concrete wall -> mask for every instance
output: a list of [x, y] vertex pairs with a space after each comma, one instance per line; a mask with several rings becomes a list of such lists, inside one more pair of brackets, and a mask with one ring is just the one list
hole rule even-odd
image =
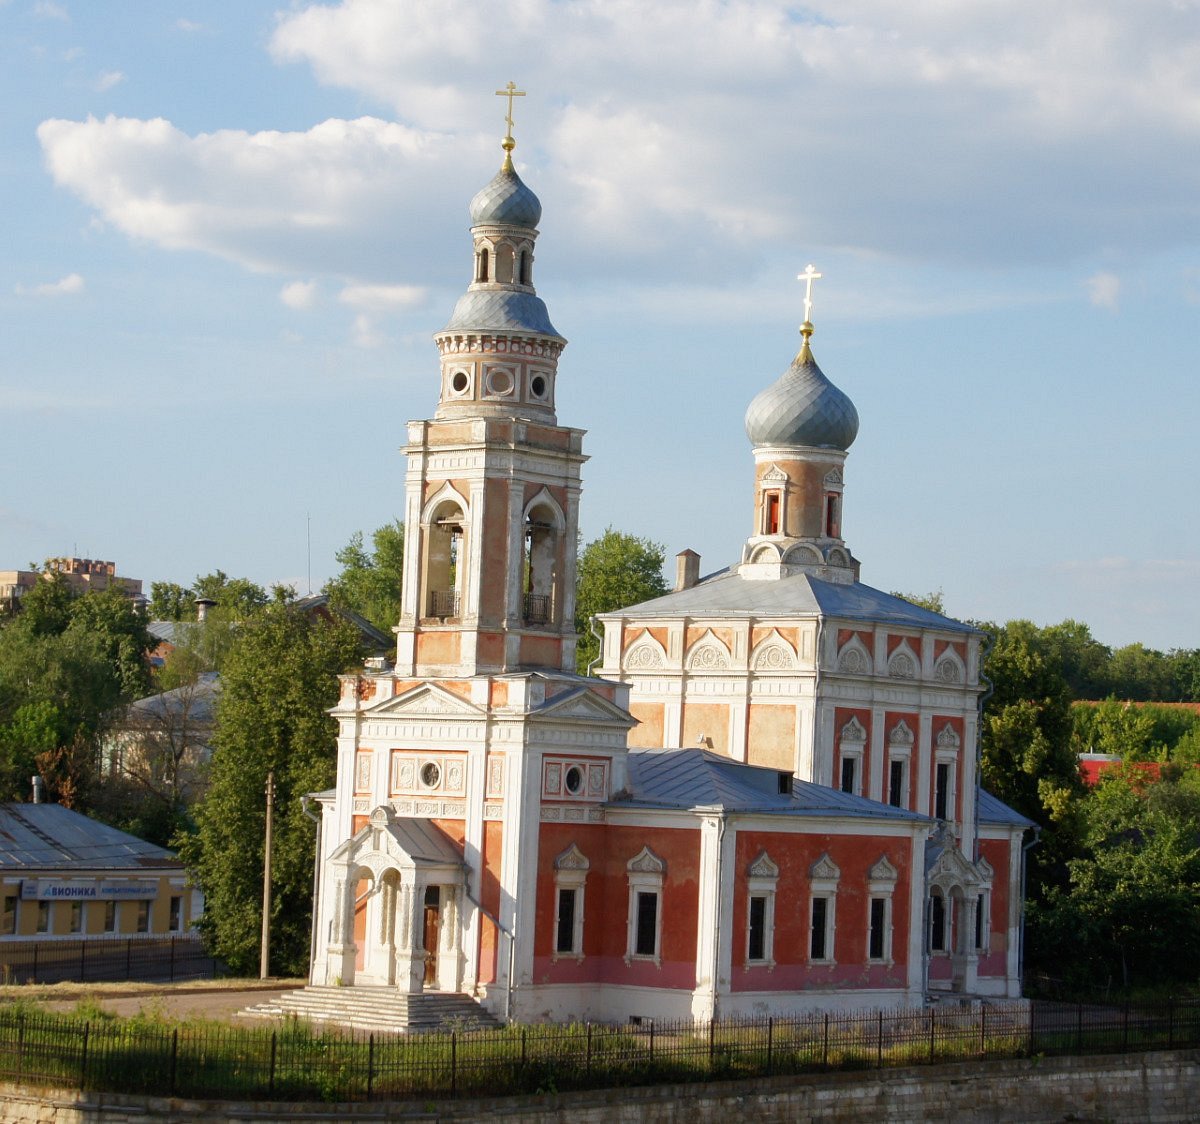
[[489, 1120], [500, 1117], [515, 1124], [685, 1124], [725, 1124], [732, 1118], [771, 1124], [807, 1120], [828, 1122], [925, 1121], [1053, 1122], [1075, 1120], [1182, 1122], [1195, 1119], [1195, 1106], [1200, 1097], [1200, 1051], [1177, 1051], [1132, 1055], [999, 1061], [696, 1085], [668, 1086], [537, 1097], [431, 1103], [308, 1105], [197, 1102], [118, 1095], [44, 1091], [0, 1084], [0, 1119], [15, 1124], [86, 1124], [167, 1121], [179, 1124], [218, 1120], [237, 1122], [304, 1119], [314, 1121], [399, 1120]]

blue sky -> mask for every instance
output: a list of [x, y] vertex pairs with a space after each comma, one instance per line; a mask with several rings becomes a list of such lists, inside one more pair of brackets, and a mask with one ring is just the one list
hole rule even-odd
[[816, 263], [814, 351], [826, 374], [856, 401], [862, 428], [849, 456], [843, 530], [869, 585], [918, 592], [942, 589], [951, 614], [982, 619], [1085, 620], [1110, 645], [1200, 646], [1196, 343], [1200, 288], [1200, 10], [1193, 0], [1136, 5], [1110, 0], [741, 2], [553, 0], [162, 3], [0, 0], [0, 201], [8, 221], [0, 261], [0, 409], [3, 415], [0, 569], [70, 552], [115, 560], [127, 575], [184, 582], [211, 569], [304, 587], [321, 585], [352, 531], [370, 531], [402, 511], [404, 422], [433, 414], [439, 376], [432, 338], [471, 276], [466, 204], [499, 165], [504, 103], [491, 93], [513, 78], [529, 95], [516, 103], [517, 167], [544, 202], [536, 281], [556, 326], [569, 340], [558, 384], [559, 422], [586, 428], [584, 538], [611, 526], [701, 553], [705, 572], [735, 560], [750, 526], [753, 464], [741, 421], [748, 401], [786, 368], [798, 344], [804, 265]]

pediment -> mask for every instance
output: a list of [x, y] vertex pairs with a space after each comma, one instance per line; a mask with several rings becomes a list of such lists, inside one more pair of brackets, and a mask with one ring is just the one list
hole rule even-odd
[[442, 717], [479, 718], [483, 716], [483, 710], [466, 700], [444, 689], [431, 684], [423, 684], [368, 709], [363, 713], [371, 718], [388, 717], [424, 717], [431, 716]]
[[779, 875], [779, 868], [764, 848], [757, 857], [749, 866], [747, 872], [750, 878], [763, 879], [777, 879]]
[[809, 874], [812, 881], [835, 882], [840, 878], [841, 871], [827, 853], [821, 856], [810, 868]]
[[566, 719], [588, 721], [617, 722], [630, 726], [634, 721], [628, 712], [585, 686], [550, 699], [536, 710], [535, 717], [540, 720], [551, 718], [557, 720]]
[[554, 863], [555, 870], [589, 871], [590, 867], [590, 862], [580, 850], [576, 844], [572, 843], [567, 849], [557, 856]]
[[899, 873], [884, 854], [869, 870], [868, 877], [872, 882], [894, 882], [898, 880]]
[[410, 871], [420, 868], [440, 871], [457, 879], [466, 864], [458, 847], [437, 825], [428, 819], [397, 816], [389, 806], [380, 805], [371, 812], [365, 825], [330, 854], [329, 861], [340, 866], [368, 871], [376, 879], [389, 870]]
[[966, 859], [956, 847], [948, 846], [940, 853], [929, 872], [928, 883], [946, 889], [956, 886], [967, 888], [979, 885], [981, 880], [979, 871]]

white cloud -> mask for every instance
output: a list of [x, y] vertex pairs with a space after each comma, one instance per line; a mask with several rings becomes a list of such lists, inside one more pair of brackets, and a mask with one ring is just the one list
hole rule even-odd
[[311, 308], [315, 304], [317, 293], [317, 283], [313, 281], [304, 282], [296, 281], [285, 285], [280, 292], [280, 300], [288, 307], [299, 310]]
[[186, 33], [193, 33], [203, 29], [203, 24], [184, 18], [179, 18], [176, 22], [176, 27], [180, 30]]
[[354, 319], [352, 331], [352, 339], [355, 346], [366, 349], [372, 349], [380, 347], [386, 341], [386, 337], [378, 331], [372, 318], [367, 313], [359, 313]]
[[1094, 306], [1115, 311], [1117, 307], [1120, 290], [1120, 280], [1118, 276], [1110, 272], [1102, 271], [1087, 279], [1086, 284], [1090, 301]]
[[19, 296], [54, 297], [77, 294], [83, 292], [85, 288], [84, 278], [79, 273], [71, 273], [55, 282], [37, 284], [32, 286], [16, 285], [15, 291]]
[[421, 286], [377, 284], [373, 285], [359, 284], [347, 286], [339, 293], [339, 300], [344, 303], [372, 311], [381, 311], [408, 308], [421, 305], [428, 292]]
[[104, 71], [98, 77], [95, 83], [94, 87], [97, 92], [105, 92], [115, 87], [124, 81], [126, 76], [120, 71]]
[[38, 17], [68, 22], [71, 18], [65, 8], [51, 0], [37, 0], [33, 7], [33, 14]]

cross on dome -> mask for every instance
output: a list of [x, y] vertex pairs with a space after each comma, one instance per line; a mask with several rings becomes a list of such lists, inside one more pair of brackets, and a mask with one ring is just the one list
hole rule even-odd
[[797, 279], [806, 283], [806, 288], [804, 302], [804, 320], [801, 330], [807, 340], [814, 328], [811, 322], [812, 296], [812, 287], [815, 280], [824, 277], [821, 273], [816, 271], [814, 265], [810, 263], [806, 267], [803, 273], [799, 274]]
[[512, 114], [514, 97], [526, 96], [526, 92], [518, 90], [515, 83], [511, 79], [504, 89], [495, 91], [496, 96], [507, 97], [506, 128], [506, 134], [502, 144], [506, 154], [505, 161], [505, 167], [511, 167], [511, 152], [515, 146], [515, 140], [512, 135], [512, 130], [514, 123]]

